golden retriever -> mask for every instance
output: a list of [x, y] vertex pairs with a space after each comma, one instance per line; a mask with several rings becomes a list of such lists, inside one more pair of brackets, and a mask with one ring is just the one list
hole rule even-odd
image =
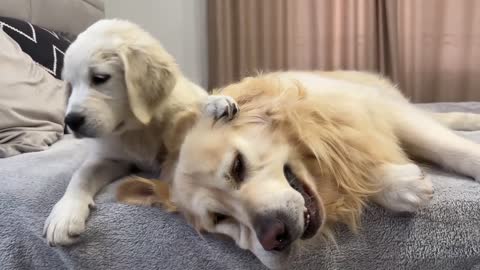
[[63, 74], [64, 80], [68, 82], [71, 93], [68, 102], [65, 123], [77, 137], [94, 138], [90, 156], [74, 174], [64, 195], [53, 208], [45, 223], [44, 233], [50, 245], [65, 245], [73, 243], [84, 230], [90, 209], [94, 204], [94, 196], [98, 191], [113, 180], [129, 174], [133, 166], [146, 170], [155, 170], [161, 166], [164, 177], [170, 173], [185, 133], [195, 121], [198, 114], [203, 107], [206, 113], [215, 117], [231, 115], [235, 106], [234, 102], [230, 97], [208, 96], [207, 92], [183, 76], [174, 60], [153, 37], [138, 26], [127, 21], [111, 19], [98, 21], [78, 36], [74, 43], [66, 50]]
[[164, 183], [135, 178], [125, 182], [118, 189], [119, 201], [140, 204], [164, 204], [169, 208], [179, 210], [197, 230], [228, 235], [242, 248], [250, 250], [269, 268], [285, 268], [291, 254], [297, 249], [302, 240], [309, 239], [319, 233], [332, 239], [332, 224], [345, 223], [354, 231], [358, 228], [361, 213], [369, 199], [394, 212], [413, 212], [427, 203], [433, 196], [432, 182], [410, 158], [424, 159], [480, 181], [480, 146], [453, 133], [445, 125], [460, 129], [479, 129], [480, 115], [459, 113], [447, 114], [427, 113], [411, 105], [389, 81], [373, 74], [358, 72], [338, 71], [334, 72], [279, 72], [248, 78], [224, 88], [220, 93], [233, 97], [239, 105], [239, 113], [231, 120], [214, 119], [208, 116], [201, 117], [185, 137], [170, 187]]

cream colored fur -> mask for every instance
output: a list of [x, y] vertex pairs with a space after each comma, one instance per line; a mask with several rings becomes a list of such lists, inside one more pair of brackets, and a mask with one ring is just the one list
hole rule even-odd
[[[84, 123], [74, 132], [76, 136], [93, 138], [91, 153], [89, 157], [73, 175], [64, 195], [53, 208], [45, 223], [44, 234], [50, 245], [67, 245], [75, 242], [84, 231], [90, 208], [94, 206], [94, 196], [99, 190], [112, 181], [129, 174], [133, 166], [143, 169], [156, 171], [163, 166], [162, 175], [171, 180], [172, 167], [177, 158], [178, 152], [184, 136], [204, 107], [207, 114], [217, 117], [231, 110], [231, 97], [208, 96], [206, 92], [183, 76], [174, 60], [152, 36], [136, 25], [124, 20], [101, 20], [91, 26], [80, 35], [66, 52], [63, 77], [69, 84], [72, 91], [68, 102], [67, 115], [75, 114], [84, 116]], [[107, 79], [99, 83], [94, 80], [99, 77]]]

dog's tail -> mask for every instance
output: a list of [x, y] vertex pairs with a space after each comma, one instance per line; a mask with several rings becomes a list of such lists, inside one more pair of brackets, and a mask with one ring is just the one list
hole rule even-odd
[[143, 178], [139, 176], [129, 176], [120, 181], [122, 181], [117, 188], [116, 197], [117, 200], [122, 203], [134, 205], [149, 206], [161, 207], [168, 211], [172, 212], [176, 211], [176, 207], [170, 199], [169, 185], [166, 181], [149, 179]]
[[446, 113], [430, 113], [431, 116], [440, 123], [449, 128], [454, 130], [469, 131], [473, 131], [480, 130], [480, 114], [471, 113], [457, 112], [450, 112]]

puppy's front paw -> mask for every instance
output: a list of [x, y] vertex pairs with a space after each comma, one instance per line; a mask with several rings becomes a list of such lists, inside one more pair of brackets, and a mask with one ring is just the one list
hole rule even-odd
[[383, 191], [376, 195], [375, 196], [375, 200], [380, 204], [386, 208], [396, 212], [414, 212], [429, 202], [433, 196], [433, 187], [430, 179], [416, 164], [404, 164], [391, 169], [385, 176], [386, 177], [385, 182], [387, 184]]
[[69, 245], [78, 240], [78, 236], [85, 231], [85, 224], [90, 212], [90, 208], [95, 206], [93, 200], [88, 198], [69, 198], [64, 196], [61, 200], [57, 202], [46, 221], [44, 226], [43, 233], [47, 240], [50, 246], [61, 245]]
[[204, 113], [209, 116], [214, 118], [216, 120], [223, 118], [228, 121], [234, 118], [239, 111], [238, 106], [236, 102], [232, 97], [219, 95], [210, 95], [207, 100], [204, 107]]

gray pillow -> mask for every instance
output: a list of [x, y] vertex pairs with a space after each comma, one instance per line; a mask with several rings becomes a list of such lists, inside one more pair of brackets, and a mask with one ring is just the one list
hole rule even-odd
[[0, 29], [0, 147], [0, 158], [12, 156], [22, 153], [43, 150], [63, 136], [63, 122], [67, 99], [64, 82], [53, 77], [38, 64], [22, 51], [18, 44]]

